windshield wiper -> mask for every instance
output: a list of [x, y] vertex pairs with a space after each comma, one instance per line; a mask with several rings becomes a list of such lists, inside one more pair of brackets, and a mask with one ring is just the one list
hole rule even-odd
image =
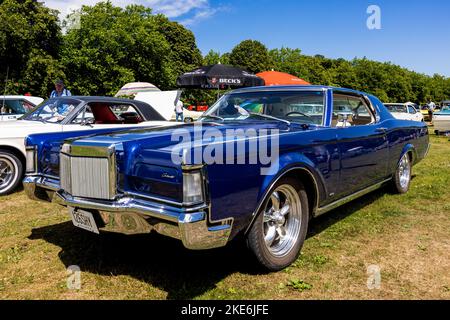
[[211, 115], [204, 115], [200, 118], [202, 119], [207, 118], [215, 119], [219, 120], [224, 121], [224, 118], [220, 117], [221, 116]]
[[254, 116], [258, 116], [260, 117], [278, 121], [283, 122], [289, 126], [291, 125], [291, 122], [287, 120], [283, 119], [282, 119], [268, 115], [264, 114], [256, 113], [252, 113], [250, 112], [249, 114]]

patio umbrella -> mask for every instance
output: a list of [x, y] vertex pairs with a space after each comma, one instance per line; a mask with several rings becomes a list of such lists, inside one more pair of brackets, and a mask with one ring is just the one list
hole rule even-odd
[[162, 91], [154, 85], [150, 83], [146, 82], [134, 82], [132, 83], [128, 83], [125, 85], [116, 93], [115, 97], [124, 96], [133, 96], [138, 93], [141, 92], [157, 92]]
[[257, 76], [242, 69], [228, 65], [216, 64], [214, 65], [204, 66], [190, 72], [184, 74], [178, 77], [177, 82], [178, 87], [187, 88], [217, 89], [236, 88], [242, 87], [263, 86], [264, 84], [264, 80]]
[[282, 72], [272, 71], [267, 71], [259, 73], [256, 75], [258, 76], [265, 80], [265, 86], [286, 85], [310, 85], [310, 83], [309, 83], [304, 80], [290, 74]]

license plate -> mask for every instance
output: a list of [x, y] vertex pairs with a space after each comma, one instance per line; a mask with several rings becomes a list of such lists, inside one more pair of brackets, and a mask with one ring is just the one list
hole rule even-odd
[[87, 211], [82, 210], [69, 207], [69, 213], [72, 219], [73, 225], [80, 228], [94, 233], [99, 234], [99, 231], [97, 227], [92, 213]]

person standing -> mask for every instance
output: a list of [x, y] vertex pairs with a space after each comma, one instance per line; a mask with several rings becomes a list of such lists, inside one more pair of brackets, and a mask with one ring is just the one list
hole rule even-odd
[[59, 79], [55, 82], [55, 90], [52, 91], [50, 95], [50, 98], [55, 98], [65, 96], [70, 96], [72, 95], [70, 91], [69, 90], [65, 88], [63, 80]]
[[182, 123], [184, 121], [183, 106], [183, 102], [180, 100], [179, 99], [175, 106], [176, 118], [177, 123], [179, 118]]
[[430, 121], [431, 123], [433, 120], [433, 115], [434, 111], [436, 108], [436, 104], [432, 101], [430, 100], [429, 104], [428, 105], [428, 110]]

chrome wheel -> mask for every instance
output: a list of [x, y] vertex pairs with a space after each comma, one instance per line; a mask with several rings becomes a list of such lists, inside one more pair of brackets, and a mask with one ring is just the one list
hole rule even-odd
[[298, 241], [302, 222], [302, 209], [298, 192], [290, 185], [284, 184], [275, 189], [272, 193], [267, 203], [263, 213], [263, 233], [265, 245], [271, 254], [276, 257], [283, 257], [289, 254]]
[[409, 159], [408, 154], [405, 154], [401, 160], [399, 166], [398, 174], [398, 178], [400, 185], [403, 189], [407, 189], [409, 185], [411, 177], [411, 165]]
[[6, 158], [1, 157], [3, 158], [0, 158], [0, 191], [2, 191], [8, 188], [15, 179], [15, 167], [13, 162]]

